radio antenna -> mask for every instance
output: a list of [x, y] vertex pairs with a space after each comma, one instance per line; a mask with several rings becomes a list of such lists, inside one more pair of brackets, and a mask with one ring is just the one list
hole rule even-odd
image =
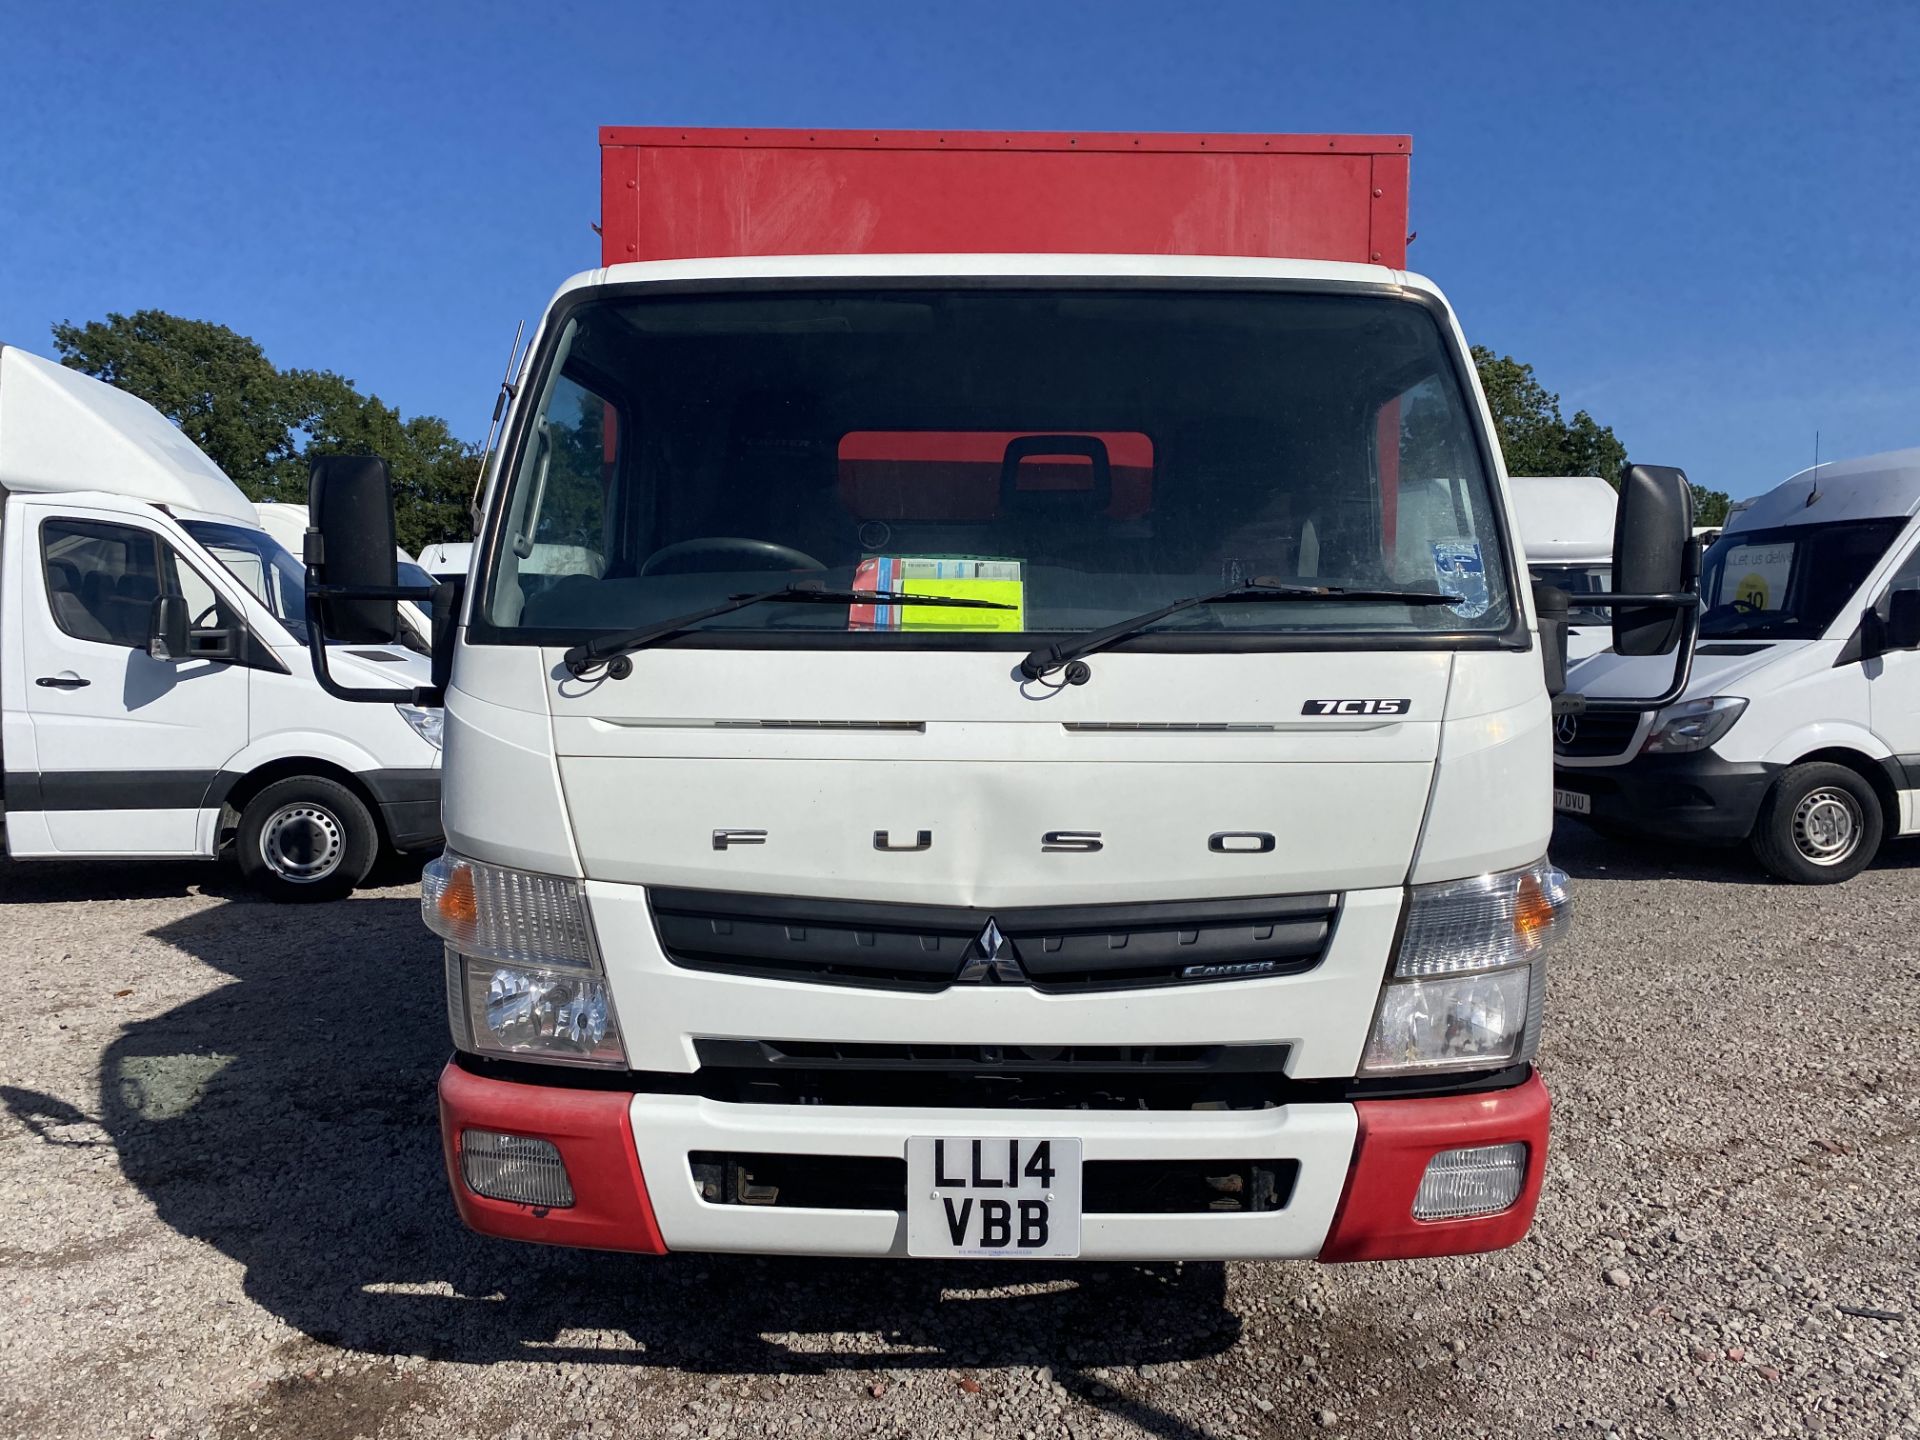
[[481, 513], [481, 500], [486, 488], [493, 445], [508, 402], [514, 395], [516, 388], [514, 381], [525, 323], [523, 318], [517, 325], [507, 364], [494, 403], [486, 439], [482, 447], [476, 485], [470, 503], [470, 518], [476, 536], [480, 527]]
[[1812, 470], [1812, 485], [1803, 508], [1809, 507], [1817, 501], [1821, 495], [1818, 484], [1818, 470], [1820, 466], [1820, 432], [1816, 427], [1814, 446], [1814, 462]]

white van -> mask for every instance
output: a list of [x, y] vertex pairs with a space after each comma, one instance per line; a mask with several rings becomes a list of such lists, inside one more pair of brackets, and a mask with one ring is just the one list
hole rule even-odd
[[[301, 565], [259, 524], [253, 504], [174, 426], [139, 398], [13, 347], [0, 347], [0, 685], [7, 852], [15, 858], [217, 858], [229, 845], [248, 881], [275, 899], [323, 899], [346, 893], [363, 879], [382, 848], [413, 850], [439, 844], [440, 710], [353, 704], [326, 694], [313, 677]], [[426, 659], [397, 643], [331, 647], [330, 667], [365, 684], [420, 685], [429, 675]]]
[[[310, 522], [306, 504], [264, 501], [255, 503], [255, 510], [262, 525], [286, 551], [297, 559], [303, 556], [304, 538]], [[430, 606], [418, 600], [399, 603], [397, 614], [402, 631], [400, 641], [424, 656], [431, 654], [432, 619]], [[416, 589], [430, 589], [436, 578], [403, 549], [396, 548], [397, 579], [400, 585]]]
[[[1695, 842], [1747, 843], [1775, 876], [1807, 884], [1845, 881], [1871, 861], [1883, 837], [1920, 832], [1920, 827], [1920, 554], [1920, 449], [1909, 449], [1805, 470], [1733, 512], [1702, 563], [1700, 636], [1690, 685], [1679, 702], [1654, 714], [1561, 715], [1556, 732], [1556, 807], [1590, 819], [1597, 828]], [[1640, 693], [1663, 662], [1603, 654], [1581, 664], [1574, 680], [1588, 697]]]
[[471, 542], [437, 542], [423, 547], [417, 562], [435, 580], [465, 578], [470, 567], [473, 547]]
[[1565, 590], [1570, 598], [1566, 649], [1569, 665], [1608, 648], [1611, 642], [1611, 619], [1605, 610], [1581, 607], [1580, 596], [1608, 592], [1612, 585], [1612, 553], [1619, 494], [1603, 477], [1510, 477], [1510, 486], [1521, 544], [1532, 580]]

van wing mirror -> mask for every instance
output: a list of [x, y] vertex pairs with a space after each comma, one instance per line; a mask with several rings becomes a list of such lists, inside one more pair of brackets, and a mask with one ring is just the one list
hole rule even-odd
[[1920, 649], [1920, 589], [1900, 589], [1891, 592], [1888, 599], [1888, 615], [1881, 627], [1881, 649], [1887, 651]]
[[[1674, 467], [1634, 465], [1623, 478], [1616, 518], [1613, 555], [1613, 583], [1619, 595], [1633, 597], [1677, 594], [1686, 587], [1687, 550], [1694, 530], [1691, 488], [1684, 473]], [[1684, 625], [1681, 611], [1672, 604], [1621, 604], [1615, 608], [1612, 622], [1614, 651], [1623, 657], [1671, 654], [1679, 643]]]
[[177, 662], [188, 659], [190, 620], [187, 600], [180, 594], [161, 594], [151, 604], [146, 652], [157, 661]]
[[433, 601], [433, 588], [399, 586], [393, 500], [387, 464], [378, 456], [328, 455], [314, 459], [310, 472], [309, 505], [310, 527], [305, 536], [306, 594], [309, 650], [318, 683], [335, 698], [372, 703], [442, 705], [445, 691], [439, 686], [397, 689], [345, 687], [332, 678], [327, 653], [328, 642], [391, 644], [399, 632], [398, 601]]

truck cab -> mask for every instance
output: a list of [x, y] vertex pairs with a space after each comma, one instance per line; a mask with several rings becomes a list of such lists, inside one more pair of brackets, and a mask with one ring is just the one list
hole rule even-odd
[[[251, 503], [174, 425], [134, 396], [13, 347], [0, 347], [0, 669], [7, 852], [15, 859], [214, 858], [231, 851], [249, 882], [275, 899], [322, 899], [345, 893], [363, 879], [381, 850], [419, 849], [439, 843], [439, 711], [415, 706], [383, 714], [329, 697], [314, 683], [302, 567], [261, 525]], [[397, 675], [422, 684], [429, 673], [423, 656], [393, 643], [338, 648], [335, 664], [366, 682]]]
[[[442, 940], [453, 1055], [439, 1085], [448, 1170], [460, 1216], [482, 1233], [600, 1248], [927, 1257], [1376, 1259], [1490, 1250], [1526, 1233], [1544, 1170], [1549, 1104], [1536, 1067], [1547, 958], [1569, 922], [1566, 878], [1547, 861], [1554, 629], [1542, 647], [1495, 436], [1463, 336], [1436, 286], [1404, 270], [1405, 138], [1016, 136], [604, 131], [604, 265], [561, 286], [515, 380], [458, 625], [435, 631], [448, 720], [447, 853], [426, 871], [422, 914]], [[312, 494], [323, 542], [379, 529], [384, 484], [322, 464]], [[379, 599], [389, 576], [314, 564], [310, 593]], [[528, 563], [547, 545], [590, 558], [567, 574]]]
[[[1607, 832], [1695, 844], [1746, 845], [1775, 877], [1798, 883], [1838, 883], [1869, 865], [1885, 839], [1920, 832], [1920, 657], [1920, 449], [1820, 465], [1735, 508], [1702, 562], [1699, 646], [1686, 693], [1658, 713], [1562, 716], [1556, 739], [1556, 804]], [[1600, 654], [1575, 672], [1582, 691], [1595, 696], [1633, 694], [1663, 662]]]

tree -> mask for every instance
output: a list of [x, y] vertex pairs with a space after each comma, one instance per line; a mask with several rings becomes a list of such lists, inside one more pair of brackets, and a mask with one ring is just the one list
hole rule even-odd
[[148, 310], [79, 325], [64, 323], [53, 326], [54, 344], [64, 364], [136, 394], [174, 421], [252, 499], [306, 502], [309, 460], [324, 453], [369, 453], [384, 456], [392, 474], [399, 542], [411, 551], [437, 540], [465, 539], [470, 533], [468, 505], [479, 472], [478, 448], [453, 436], [443, 419], [422, 416], [409, 419], [333, 371], [277, 370], [255, 341], [219, 324]]
[[[1496, 425], [1509, 473], [1542, 476], [1598, 475], [1618, 488], [1627, 463], [1627, 449], [1608, 426], [1601, 425], [1583, 408], [1569, 420], [1562, 418], [1559, 395], [1548, 391], [1537, 379], [1532, 366], [1476, 345], [1472, 355]], [[1715, 526], [1723, 523], [1731, 500], [1725, 493], [1693, 486], [1696, 525]]]

